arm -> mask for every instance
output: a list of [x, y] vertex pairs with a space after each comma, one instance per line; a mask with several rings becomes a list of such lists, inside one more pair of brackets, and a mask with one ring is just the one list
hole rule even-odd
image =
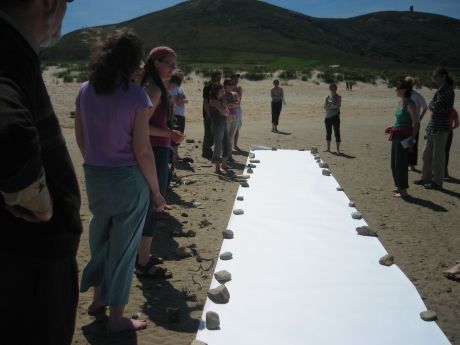
[[410, 114], [412, 122], [412, 134], [411, 136], [414, 140], [419, 130], [420, 124], [420, 120], [416, 110], [416, 107], [414, 103], [411, 103], [407, 105], [407, 108]]
[[220, 115], [223, 116], [228, 116], [229, 114], [227, 106], [224, 105], [220, 102], [216, 100], [212, 99], [210, 102], [210, 106], [211, 106], [217, 109], [218, 110]]
[[454, 116], [453, 120], [452, 129], [455, 129], [459, 127], [459, 117], [457, 111], [454, 109], [452, 109], [453, 115]]
[[164, 208], [165, 201], [160, 192], [158, 182], [154, 156], [153, 153], [149, 138], [149, 121], [152, 114], [152, 110], [147, 108], [135, 114], [133, 133], [133, 141], [134, 153], [140, 169], [146, 180], [152, 193], [157, 212], [160, 211]]
[[78, 106], [77, 107], [75, 115], [75, 133], [76, 141], [82, 156], [84, 157], [84, 139], [82, 126], [80, 110]]

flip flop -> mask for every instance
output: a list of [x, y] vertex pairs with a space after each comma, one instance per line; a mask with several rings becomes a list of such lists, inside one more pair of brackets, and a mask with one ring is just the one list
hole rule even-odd
[[[136, 265], [136, 270], [140, 271], [140, 273], [136, 272], [136, 275], [138, 279], [168, 279], [172, 278], [172, 272], [164, 268], [156, 266], [150, 261], [145, 265], [144, 266], [137, 264]], [[152, 267], [156, 268], [153, 273], [149, 272]]]
[[453, 273], [449, 272], [443, 272], [444, 277], [450, 280], [456, 280], [460, 279], [460, 272]]

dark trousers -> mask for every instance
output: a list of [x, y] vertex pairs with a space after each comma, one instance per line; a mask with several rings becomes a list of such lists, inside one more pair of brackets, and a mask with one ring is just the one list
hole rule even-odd
[[[173, 129], [181, 132], [184, 133], [185, 129], [185, 116], [177, 115], [175, 115], [175, 123]], [[171, 145], [174, 146], [178, 146], [181, 145], [173, 142], [172, 142], [171, 141]]]
[[[170, 159], [170, 148], [162, 147], [154, 147], [153, 150], [155, 158], [155, 164], [157, 172], [157, 175], [160, 192], [163, 197], [166, 197], [166, 194], [168, 187], [170, 179], [169, 163]], [[157, 221], [159, 213], [154, 211], [154, 204], [150, 200], [149, 208], [147, 213], [143, 231], [142, 236], [152, 236], [157, 229]]]
[[449, 176], [448, 171], [448, 165], [450, 150], [452, 144], [453, 136], [453, 130], [451, 130], [447, 138], [446, 146], [446, 150], [445, 167], [445, 176]]
[[278, 125], [279, 121], [280, 114], [282, 109], [282, 101], [272, 101], [271, 104], [272, 120], [272, 124], [276, 126]]
[[[78, 288], [78, 270], [75, 258], [55, 259], [44, 259], [32, 257], [24, 257], [21, 253], [0, 252], [0, 270], [4, 279], [0, 285], [0, 332], [4, 335], [11, 335], [14, 339], [13, 344], [36, 344], [59, 345], [71, 345], [74, 332], [79, 293]], [[6, 231], [15, 231], [12, 229], [2, 229]]]
[[340, 129], [340, 115], [337, 115], [332, 117], [324, 119], [326, 130], [326, 139], [327, 141], [331, 141], [332, 133], [332, 129], [334, 129], [334, 133], [336, 140], [337, 144], [341, 142]]
[[391, 168], [395, 186], [400, 189], [408, 189], [408, 165], [409, 167], [408, 158], [408, 149], [404, 149], [401, 143], [401, 141], [407, 138], [407, 136], [404, 136], [399, 133], [394, 133], [391, 149]]
[[411, 151], [408, 152], [408, 161], [409, 165], [411, 165], [416, 166], [418, 161], [418, 147], [419, 135], [419, 131], [418, 131], [415, 138], [416, 142], [412, 148]]
[[202, 154], [206, 156], [211, 156], [212, 154], [212, 148], [214, 140], [212, 130], [211, 118], [209, 117], [210, 118], [205, 117], [203, 120], [204, 126], [204, 136], [202, 146]]

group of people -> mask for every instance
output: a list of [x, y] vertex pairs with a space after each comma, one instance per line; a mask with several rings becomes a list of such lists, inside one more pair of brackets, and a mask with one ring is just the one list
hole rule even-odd
[[233, 155], [234, 150], [239, 151], [238, 143], [239, 133], [242, 126], [242, 114], [241, 102], [243, 94], [242, 88], [239, 84], [240, 74], [234, 74], [224, 80], [222, 85], [222, 73], [218, 71], [211, 72], [211, 79], [203, 89], [203, 112], [204, 136], [202, 146], [202, 156], [211, 160], [215, 165], [215, 172], [220, 175], [224, 170], [228, 170], [228, 163], [234, 162]]
[[452, 141], [453, 131], [459, 124], [458, 115], [454, 107], [455, 96], [452, 79], [445, 68], [438, 68], [433, 71], [432, 80], [438, 88], [428, 106], [422, 95], [413, 90], [413, 79], [408, 77], [400, 81], [396, 87], [396, 91], [399, 101], [395, 114], [395, 123], [386, 129], [392, 142], [391, 153], [391, 168], [395, 187], [394, 192], [396, 197], [408, 198], [408, 170], [414, 170], [417, 163], [417, 158], [420, 123], [427, 110], [431, 110], [431, 116], [425, 130], [425, 144], [423, 152], [423, 163], [421, 171], [421, 178], [414, 181], [415, 185], [422, 185], [428, 189], [441, 189], [445, 178], [449, 177], [448, 168], [449, 153]]

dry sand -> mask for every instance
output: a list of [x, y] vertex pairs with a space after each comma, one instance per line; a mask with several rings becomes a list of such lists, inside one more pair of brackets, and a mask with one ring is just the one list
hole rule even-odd
[[[346, 91], [343, 84], [339, 84], [339, 92], [342, 96], [342, 150], [346, 155], [342, 157], [322, 152], [325, 146], [322, 104], [328, 90], [325, 84], [316, 85], [312, 82], [290, 81], [283, 86], [288, 105], [282, 111], [279, 128], [282, 134], [271, 133], [270, 101], [269, 96], [272, 81], [251, 82], [245, 80], [241, 82], [244, 92], [243, 104], [244, 120], [239, 145], [247, 154], [251, 144], [256, 144], [288, 149], [319, 147], [322, 158], [330, 164], [330, 169], [350, 199], [355, 200], [358, 208], [370, 226], [379, 231], [380, 240], [388, 252], [394, 255], [396, 263], [415, 285], [428, 308], [436, 311], [439, 316], [438, 324], [453, 344], [460, 345], [460, 284], [443, 278], [442, 271], [460, 259], [460, 239], [458, 235], [460, 220], [459, 206], [460, 188], [459, 129], [455, 133], [451, 153], [450, 172], [456, 179], [445, 183], [445, 191], [426, 190], [411, 183], [409, 192], [414, 198], [409, 202], [394, 198], [390, 191], [393, 186], [389, 162], [390, 144], [384, 130], [392, 121], [397, 102], [395, 92], [384, 85], [356, 85], [352, 92]], [[214, 267], [208, 271], [192, 272], [200, 267], [195, 258], [175, 260], [175, 248], [195, 243], [201, 256], [215, 259], [220, 249], [223, 231], [227, 225], [238, 184], [212, 175], [213, 168], [207, 160], [201, 158], [202, 122], [201, 108], [203, 79], [193, 75], [183, 86], [190, 100], [186, 108], [186, 133], [188, 139], [194, 139], [195, 143], [181, 145], [180, 154], [192, 157], [196, 164], [195, 173], [183, 167], [176, 172], [188, 183], [173, 188], [167, 198], [174, 207], [162, 220], [163, 233], [154, 240], [152, 251], [166, 259], [165, 266], [174, 272], [173, 279], [166, 281], [141, 282], [134, 277], [130, 300], [127, 310], [128, 315], [139, 313], [150, 320], [149, 327], [141, 332], [110, 336], [105, 332], [103, 320], [97, 320], [86, 313], [91, 300], [91, 293], [81, 294], [73, 344], [140, 344], [186, 345], [194, 339]], [[45, 71], [45, 78], [78, 174], [82, 195], [82, 207], [81, 212], [84, 228], [78, 255], [81, 270], [89, 259], [88, 230], [89, 215], [82, 169], [82, 159], [76, 145], [73, 132], [73, 119], [69, 116], [74, 107], [74, 101], [79, 85], [56, 83], [50, 71]], [[170, 231], [175, 229], [194, 230], [197, 234], [195, 238], [171, 238]], [[167, 307], [180, 308], [180, 323], [169, 323]], [[234, 170], [238, 174], [247, 158], [243, 155], [234, 155], [238, 162]], [[435, 91], [422, 88], [421, 92], [429, 101]], [[196, 295], [196, 301], [189, 300], [183, 291], [189, 290]], [[418, 173], [410, 172], [410, 181], [419, 177]], [[457, 96], [456, 108], [460, 109], [460, 96]], [[285, 169], [296, 169], [295, 161]], [[207, 269], [212, 262], [204, 262], [202, 266]], [[192, 281], [192, 276], [202, 287]], [[426, 126], [426, 118], [421, 125]]]

